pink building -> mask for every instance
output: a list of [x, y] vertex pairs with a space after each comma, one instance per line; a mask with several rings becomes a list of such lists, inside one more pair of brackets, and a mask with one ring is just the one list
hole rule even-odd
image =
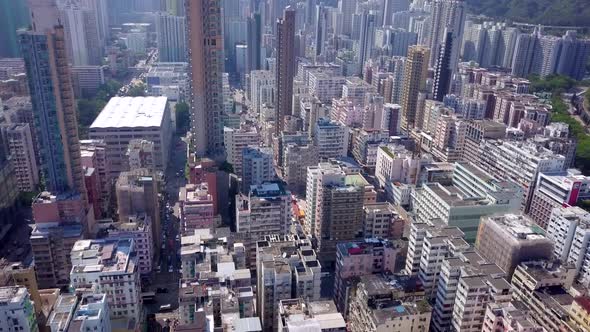
[[190, 234], [196, 229], [200, 229], [211, 228], [215, 226], [215, 217], [214, 200], [208, 189], [208, 184], [204, 182], [198, 185], [190, 184], [180, 190], [180, 199], [182, 231], [184, 235]]
[[214, 209], [214, 214], [218, 214], [217, 187], [217, 182], [216, 175], [218, 168], [214, 160], [208, 159], [202, 159], [198, 162], [190, 166], [189, 179], [189, 183], [195, 185], [203, 183], [206, 183], [208, 187], [208, 193], [212, 196]]
[[351, 127], [362, 126], [363, 120], [364, 108], [358, 104], [356, 106], [350, 98], [342, 98], [340, 99], [335, 99], [334, 98], [330, 115], [330, 119], [335, 121], [343, 125]]
[[92, 204], [95, 216], [102, 216], [102, 204], [99, 179], [98, 172], [95, 168], [88, 167], [84, 167], [85, 175], [85, 182], [88, 198], [89, 204]]
[[402, 250], [402, 243], [374, 238], [368, 238], [364, 240], [356, 242], [343, 242], [337, 244], [336, 257], [335, 286], [335, 302], [341, 313], [347, 306], [347, 301], [351, 278], [386, 272], [394, 272], [397, 258]]
[[138, 258], [138, 266], [140, 274], [149, 274], [152, 270], [152, 259], [154, 256], [154, 247], [152, 237], [151, 219], [148, 214], [143, 213], [135, 216], [131, 216], [125, 220], [121, 220], [108, 229], [108, 237], [121, 239], [130, 238], [134, 240], [134, 245]]

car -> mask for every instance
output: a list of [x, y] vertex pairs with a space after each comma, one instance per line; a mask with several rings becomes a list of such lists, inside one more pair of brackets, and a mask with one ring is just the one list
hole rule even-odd
[[168, 293], [168, 289], [164, 287], [160, 287], [156, 288], [156, 293]]
[[170, 311], [171, 309], [171, 304], [164, 304], [159, 307], [159, 311], [161, 312]]
[[171, 265], [168, 270], [169, 273], [172, 273], [173, 272], [173, 268]]

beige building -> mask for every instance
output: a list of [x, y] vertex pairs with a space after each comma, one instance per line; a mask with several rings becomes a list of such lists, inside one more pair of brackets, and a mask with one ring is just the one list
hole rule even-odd
[[203, 156], [208, 152], [214, 154], [221, 152], [223, 148], [223, 98], [221, 98], [223, 91], [224, 51], [221, 0], [212, 1], [186, 1], [187, 49], [189, 53], [188, 59], [189, 65], [189, 100], [191, 100], [191, 136], [193, 151], [199, 156]]
[[430, 49], [422, 45], [409, 46], [407, 59], [405, 63], [401, 100], [402, 113], [401, 118], [401, 127], [406, 130], [416, 126], [416, 115], [418, 112], [418, 93], [424, 90], [428, 71], [428, 62], [430, 55]]
[[475, 247], [482, 256], [491, 262], [497, 265], [501, 268], [510, 276], [519, 264], [530, 260], [549, 259], [553, 256], [553, 242], [545, 236], [543, 231], [538, 227], [534, 223], [531, 219], [523, 215], [511, 214], [504, 214], [495, 216], [482, 217], [479, 227], [476, 240]]
[[159, 191], [159, 185], [158, 180], [154, 177], [152, 172], [146, 169], [137, 169], [127, 172], [121, 172], [116, 183], [116, 193], [119, 219], [128, 219], [140, 214], [145, 213], [151, 218], [152, 236], [154, 243], [154, 248], [159, 248], [162, 242], [161, 236], [160, 213], [158, 193]]

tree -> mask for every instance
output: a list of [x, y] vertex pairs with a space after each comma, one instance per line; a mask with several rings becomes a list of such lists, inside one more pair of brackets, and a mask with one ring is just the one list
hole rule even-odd
[[190, 127], [190, 120], [189, 107], [187, 103], [183, 102], [176, 103], [175, 110], [177, 130], [180, 133], [184, 133], [188, 131]]
[[139, 83], [141, 84], [135, 85], [130, 88], [127, 94], [129, 96], [136, 97], [141, 96], [145, 96], [146, 94], [146, 87], [144, 83]]

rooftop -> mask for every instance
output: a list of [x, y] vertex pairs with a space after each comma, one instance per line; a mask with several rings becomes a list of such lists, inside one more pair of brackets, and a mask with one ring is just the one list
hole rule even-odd
[[127, 128], [150, 127], [161, 127], [167, 107], [167, 97], [112, 97], [95, 120], [90, 127], [90, 129], [111, 128]]
[[132, 273], [135, 269], [135, 261], [132, 259], [133, 239], [105, 239], [103, 240], [80, 240], [75, 243], [72, 249], [71, 254], [73, 266], [72, 273], [86, 273], [109, 272], [115, 272]]
[[14, 286], [11, 286], [7, 287], [0, 287], [0, 303], [16, 303], [22, 301], [23, 298], [27, 292], [27, 289], [24, 287]]
[[501, 215], [488, 217], [489, 220], [494, 222], [503, 232], [503, 233], [521, 241], [541, 240], [546, 238], [544, 230], [538, 226], [528, 217], [518, 214], [508, 214], [510, 213]]

